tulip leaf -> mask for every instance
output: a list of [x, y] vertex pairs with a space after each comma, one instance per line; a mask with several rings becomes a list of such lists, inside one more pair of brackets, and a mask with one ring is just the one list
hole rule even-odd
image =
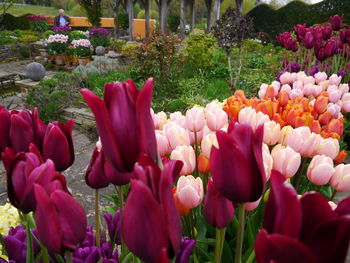
[[65, 262], [61, 255], [57, 254], [55, 254], [55, 256], [56, 260], [60, 263], [65, 263]]
[[[211, 261], [213, 260], [213, 255], [211, 255], [205, 250], [200, 246], [196, 246], [197, 252], [206, 258], [206, 260]], [[203, 260], [202, 261], [203, 263]]]
[[134, 256], [130, 251], [125, 257], [123, 261], [121, 262], [124, 263], [132, 263], [134, 259]]

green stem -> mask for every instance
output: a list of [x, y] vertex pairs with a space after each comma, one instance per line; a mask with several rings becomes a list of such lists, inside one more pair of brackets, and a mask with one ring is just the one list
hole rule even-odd
[[99, 206], [99, 190], [97, 189], [95, 189], [95, 221], [96, 239], [96, 246], [99, 247], [101, 246], [101, 239], [100, 234], [101, 236], [100, 229], [100, 223]]
[[194, 131], [195, 142], [194, 146], [195, 150], [194, 148], [195, 152], [195, 174], [197, 178], [199, 174], [198, 169], [198, 150], [197, 137], [197, 133], [198, 132]]
[[242, 252], [244, 236], [245, 218], [245, 212], [244, 203], [240, 203], [239, 206], [238, 230], [237, 239], [236, 250], [235, 259], [235, 263], [241, 263], [242, 261]]
[[43, 262], [45, 263], [49, 263], [50, 262], [49, 257], [48, 251], [46, 247], [42, 245], [41, 244], [41, 249], [43, 258]]
[[219, 263], [221, 262], [221, 258], [223, 249], [224, 241], [225, 239], [226, 227], [224, 228], [220, 228], [222, 229], [216, 228], [216, 239], [215, 250], [214, 259], [214, 263]]
[[65, 253], [66, 258], [65, 256], [66, 262], [67, 263], [72, 263], [72, 258], [71, 253], [68, 249]]
[[[122, 220], [122, 216], [124, 208], [124, 202], [123, 187], [121, 186], [119, 186], [119, 200], [120, 216], [120, 220]], [[121, 259], [123, 259], [127, 252], [125, 244], [122, 237], [121, 238]]]
[[34, 262], [34, 257], [33, 246], [31, 233], [30, 224], [29, 215], [27, 214], [23, 214], [23, 217], [25, 221], [25, 225], [27, 238], [27, 244], [26, 259], [26, 263], [30, 263]]
[[195, 230], [194, 221], [194, 217], [192, 209], [190, 211], [189, 217], [190, 216], [191, 233], [191, 237], [194, 241], [195, 237]]

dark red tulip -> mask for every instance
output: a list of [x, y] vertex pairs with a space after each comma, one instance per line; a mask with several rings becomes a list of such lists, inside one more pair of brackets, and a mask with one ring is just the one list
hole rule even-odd
[[340, 15], [336, 15], [334, 16], [329, 18], [329, 21], [333, 30], [337, 30], [336, 31], [340, 29], [342, 24], [342, 20], [344, 15], [338, 16]]
[[[144, 157], [135, 166], [134, 179], [131, 180], [131, 187], [122, 216], [121, 231], [123, 239], [128, 248], [137, 256], [142, 260], [148, 262], [168, 262], [170, 258], [180, 253], [181, 227], [180, 217], [176, 208], [172, 190], [173, 186], [174, 180], [179, 174], [183, 165], [181, 161], [169, 161], [164, 167], [162, 173], [152, 158]], [[142, 232], [142, 238], [139, 237]]]
[[85, 178], [86, 182], [91, 188], [98, 189], [103, 188], [108, 186], [109, 182], [108, 178], [106, 177], [105, 170], [105, 165], [106, 159], [102, 151], [96, 146], [85, 174]]
[[294, 29], [298, 37], [298, 40], [300, 37], [304, 37], [306, 33], [306, 24], [299, 24], [295, 26], [294, 25]]
[[11, 128], [10, 113], [3, 107], [1, 108], [0, 109], [0, 121], [1, 125], [0, 126], [0, 152], [4, 151], [6, 147], [10, 147], [11, 146], [10, 135], [10, 126]]
[[332, 33], [332, 27], [328, 26], [326, 27], [324, 27], [321, 29], [322, 35], [323, 40], [327, 40], [331, 37]]
[[72, 132], [74, 124], [74, 120], [70, 120], [65, 124], [58, 122], [53, 122], [48, 125], [44, 136], [42, 153], [44, 160], [51, 159], [55, 164], [57, 170], [61, 171], [65, 170], [73, 164], [75, 156], [74, 153], [74, 149], [72, 137]]
[[315, 42], [313, 34], [311, 32], [307, 32], [305, 35], [305, 36], [302, 40], [305, 47], [305, 48], [310, 49], [314, 47]]
[[29, 147], [29, 152], [15, 154], [14, 150], [10, 148], [6, 148], [2, 154], [2, 158], [7, 174], [7, 190], [10, 202], [17, 208], [26, 213], [33, 211], [35, 211], [36, 205], [36, 201], [33, 188], [34, 184], [40, 184], [49, 192], [58, 189], [67, 191], [65, 177], [62, 175], [56, 172], [54, 163], [50, 160], [43, 163], [39, 152], [35, 146], [32, 143]]
[[338, 50], [339, 45], [336, 40], [332, 39], [330, 40], [328, 40], [325, 47], [325, 55], [328, 57], [332, 57]]
[[332, 210], [327, 200], [321, 194], [313, 192], [305, 194], [301, 199], [298, 199], [297, 194], [290, 184], [284, 181], [284, 177], [280, 173], [273, 171], [271, 178], [271, 193], [266, 208], [264, 222], [264, 227], [258, 235], [255, 244], [256, 259], [258, 263], [262, 263], [279, 262], [283, 263], [302, 262], [322, 263], [335, 262], [344, 262], [349, 247], [350, 237], [350, 198], [345, 199], [339, 203], [339, 208]]
[[232, 202], [220, 194], [215, 188], [211, 177], [208, 182], [207, 191], [205, 198], [203, 211], [206, 221], [211, 225], [218, 228], [222, 228], [227, 226], [232, 220], [234, 216], [234, 207]]
[[285, 33], [281, 33], [276, 37], [281, 45], [281, 46], [285, 47], [285, 41], [290, 38], [291, 38], [291, 33], [289, 32], [283, 32]]
[[70, 195], [60, 190], [57, 190], [49, 194], [47, 192], [42, 186], [36, 184], [34, 185], [35, 197], [37, 201], [37, 206], [35, 216], [35, 220], [38, 232], [38, 239], [48, 248], [49, 252], [61, 254], [66, 249], [73, 250], [77, 249], [79, 243], [80, 243], [84, 240], [86, 233], [87, 221], [84, 209], [79, 202], [78, 202]]
[[348, 29], [344, 29], [340, 31], [340, 40], [344, 43], [350, 43], [350, 28], [346, 28]]
[[262, 153], [263, 126], [258, 127], [254, 135], [252, 128], [248, 125], [242, 124], [237, 125], [232, 122], [227, 133], [222, 131], [217, 131], [216, 135], [218, 140], [219, 148], [213, 147], [211, 151], [210, 164], [214, 186], [224, 197], [235, 203], [253, 202], [259, 199], [263, 192], [266, 178], [263, 166]]
[[287, 39], [285, 41], [285, 48], [288, 50], [294, 51], [294, 52], [298, 50], [298, 45], [296, 40], [291, 38]]
[[327, 57], [325, 53], [325, 48], [321, 47], [323, 48], [320, 48], [317, 52], [315, 51], [316, 58], [320, 61], [324, 61]]
[[157, 158], [157, 152], [153, 121], [150, 112], [153, 88], [153, 79], [148, 79], [140, 92], [131, 80], [125, 82], [109, 83], [105, 85], [104, 100], [93, 94], [90, 90], [84, 89], [81, 92], [95, 116], [98, 131], [101, 139], [103, 151], [110, 162], [117, 171], [121, 173], [132, 173], [134, 165], [142, 153], [146, 154], [154, 160]]

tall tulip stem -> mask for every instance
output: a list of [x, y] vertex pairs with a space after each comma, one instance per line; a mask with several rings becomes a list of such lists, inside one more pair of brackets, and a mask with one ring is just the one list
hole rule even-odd
[[192, 240], [193, 239], [195, 239], [195, 231], [194, 218], [193, 209], [191, 209], [190, 212], [189, 216], [190, 216], [191, 233]]
[[239, 209], [238, 214], [239, 212], [238, 225], [237, 242], [236, 246], [235, 263], [241, 263], [242, 261], [242, 252], [244, 236], [245, 218], [245, 211], [244, 204], [242, 203], [240, 204], [239, 205]]
[[99, 190], [97, 189], [95, 189], [95, 221], [96, 239], [96, 246], [99, 247], [101, 246], [101, 239], [100, 234], [101, 236], [100, 229], [100, 222], [99, 205]]
[[223, 248], [224, 243], [225, 239], [226, 227], [224, 228], [220, 228], [222, 229], [216, 228], [216, 239], [215, 250], [214, 259], [214, 263], [220, 263], [221, 261], [221, 259]]
[[197, 178], [199, 174], [198, 169], [198, 150], [197, 135], [197, 131], [194, 131], [195, 143], [194, 142], [195, 158], [195, 174]]
[[[120, 210], [120, 220], [122, 220], [122, 218], [124, 207], [124, 202], [123, 187], [121, 186], [120, 185], [118, 190], [119, 194], [119, 202], [120, 208], [119, 206]], [[127, 250], [126, 252], [126, 247], [122, 237], [121, 235], [121, 257], [123, 258], [126, 254]]]
[[66, 250], [65, 255], [66, 263], [72, 263], [72, 259], [71, 252], [68, 250]]
[[27, 244], [26, 259], [26, 263], [32, 263], [34, 262], [34, 258], [33, 247], [31, 231], [30, 224], [30, 219], [28, 214], [22, 214], [23, 218], [25, 222], [26, 233], [27, 239]]

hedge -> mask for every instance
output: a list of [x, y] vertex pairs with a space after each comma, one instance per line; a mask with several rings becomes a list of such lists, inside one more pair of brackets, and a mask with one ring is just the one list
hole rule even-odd
[[2, 29], [11, 30], [19, 29], [24, 30], [28, 30], [30, 29], [30, 25], [29, 20], [27, 17], [32, 14], [27, 14], [17, 17], [12, 15], [8, 13], [6, 13], [0, 25], [1, 30]]
[[307, 27], [315, 24], [319, 24], [328, 20], [332, 16], [336, 14], [344, 14], [344, 22], [350, 24], [350, 0], [325, 0], [316, 4], [310, 5], [300, 1], [294, 1], [277, 10], [266, 4], [259, 5], [253, 9], [247, 14], [253, 18], [255, 30], [258, 32], [264, 32], [269, 34], [273, 38], [280, 33], [293, 30], [293, 26], [297, 24], [302, 24], [306, 23]]

